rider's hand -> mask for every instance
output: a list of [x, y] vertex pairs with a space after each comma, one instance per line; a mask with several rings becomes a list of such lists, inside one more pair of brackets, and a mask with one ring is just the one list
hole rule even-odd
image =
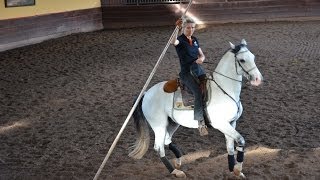
[[180, 29], [182, 28], [182, 24], [183, 22], [182, 18], [180, 18], [176, 21], [175, 25], [178, 26], [179, 30]]
[[196, 61], [197, 64], [202, 64], [203, 62], [202, 58], [198, 58]]

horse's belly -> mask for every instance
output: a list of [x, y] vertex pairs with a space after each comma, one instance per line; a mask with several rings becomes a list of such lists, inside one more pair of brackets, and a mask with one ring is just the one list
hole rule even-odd
[[194, 120], [194, 111], [192, 110], [177, 110], [173, 109], [172, 116], [173, 116], [172, 119], [174, 119], [175, 122], [185, 127], [192, 128], [198, 128], [198, 121]]

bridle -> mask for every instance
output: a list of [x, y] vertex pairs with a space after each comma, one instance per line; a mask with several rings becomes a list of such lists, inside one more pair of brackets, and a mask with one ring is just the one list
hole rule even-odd
[[[244, 70], [244, 72], [247, 76], [249, 80], [253, 80], [251, 78], [251, 75], [249, 73], [253, 70], [257, 68], [256, 66], [253, 67], [248, 70], [247, 70], [241, 65], [240, 61], [237, 56], [237, 55], [250, 51], [248, 50], [239, 52], [242, 47], [246, 47], [246, 45], [241, 44], [236, 47], [236, 48], [231, 50], [231, 51], [234, 55], [235, 63], [236, 74], [239, 75], [241, 75], [241, 73], [239, 73], [238, 67], [239, 65], [239, 68], [240, 66], [243, 72]], [[241, 80], [238, 80], [234, 78], [232, 78], [221, 73], [216, 71], [213, 72], [222, 76], [237, 82], [243, 83], [242, 82]], [[237, 66], [237, 62], [238, 64], [238, 66]]]
[[[236, 72], [239, 76], [240, 75], [242, 74], [238, 72], [238, 68], [237, 63], [246, 74], [249, 78], [247, 79], [251, 80], [251, 77], [249, 73], [250, 72], [258, 67], [255, 66], [253, 67], [248, 70], [247, 70], [242, 66], [240, 62], [241, 60], [238, 59], [237, 55], [243, 53], [250, 51], [248, 50], [239, 52], [242, 47], [246, 47], [246, 45], [241, 44], [237, 46], [236, 47], [236, 48], [231, 50], [232, 53], [234, 53], [235, 65]], [[238, 109], [237, 113], [239, 113], [240, 105], [240, 98], [238, 102], [230, 95], [217, 83], [213, 77], [211, 78], [207, 78], [212, 81], [217, 85], [219, 89], [236, 103]], [[213, 72], [215, 73], [231, 80], [242, 83], [242, 80], [238, 80], [234, 78], [232, 78], [221, 73], [216, 71]]]
[[237, 57], [238, 54], [244, 53], [250, 51], [248, 50], [240, 52], [238, 52], [234, 53], [235, 61], [236, 74], [237, 73], [238, 75], [242, 75], [238, 72], [238, 66], [236, 64], [237, 62], [238, 64], [241, 68], [246, 74], [249, 78], [247, 79], [252, 80], [250, 74], [248, 73], [257, 68], [256, 66], [253, 67], [248, 70], [247, 70], [241, 65], [240, 61]]

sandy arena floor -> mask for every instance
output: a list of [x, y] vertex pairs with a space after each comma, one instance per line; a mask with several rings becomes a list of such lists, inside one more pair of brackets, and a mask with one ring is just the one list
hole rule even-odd
[[[130, 110], [134, 97], [138, 95], [170, 36], [174, 27], [168, 27], [110, 30], [72, 35], [21, 48], [0, 53], [0, 179], [8, 180], [17, 179], [92, 179], [98, 169]], [[244, 108], [244, 113], [236, 129], [246, 138], [247, 146], [243, 172], [250, 179], [295, 179], [316, 180], [320, 179], [320, 104], [320, 70], [320, 21], [308, 22], [278, 22], [216, 25], [200, 29], [195, 33], [208, 60], [216, 65], [204, 65], [208, 72], [213, 70], [225, 51], [229, 48], [228, 40], [238, 44], [242, 38], [246, 39], [250, 49], [256, 56], [256, 63], [265, 79], [265, 83], [260, 87], [252, 87], [244, 85], [241, 98]], [[188, 179], [226, 179], [228, 170], [224, 135], [217, 130], [211, 130], [208, 137], [200, 137], [196, 129], [189, 129], [181, 127], [174, 136], [175, 143], [181, 147], [188, 161], [184, 162], [182, 169], [186, 172]], [[102, 172], [101, 179], [175, 179], [168, 172], [153, 149], [153, 140], [146, 155], [140, 161], [128, 158], [128, 147], [135, 141], [136, 133], [131, 120]], [[170, 47], [150, 85], [157, 82], [175, 78], [180, 69], [174, 48]], [[167, 150], [168, 158], [174, 158], [173, 154]]]

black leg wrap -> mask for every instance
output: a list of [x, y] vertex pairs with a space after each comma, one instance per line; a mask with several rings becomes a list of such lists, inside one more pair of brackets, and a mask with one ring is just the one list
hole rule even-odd
[[237, 162], [243, 162], [244, 158], [244, 152], [242, 151], [238, 151], [237, 154]]
[[161, 160], [169, 171], [170, 173], [174, 171], [174, 168], [170, 162], [166, 157], [161, 157]]
[[182, 156], [182, 152], [178, 149], [176, 145], [172, 143], [169, 144], [169, 149], [175, 154], [176, 158], [180, 158]]
[[234, 155], [228, 155], [228, 163], [230, 172], [234, 172], [233, 171], [235, 163], [235, 160]]

